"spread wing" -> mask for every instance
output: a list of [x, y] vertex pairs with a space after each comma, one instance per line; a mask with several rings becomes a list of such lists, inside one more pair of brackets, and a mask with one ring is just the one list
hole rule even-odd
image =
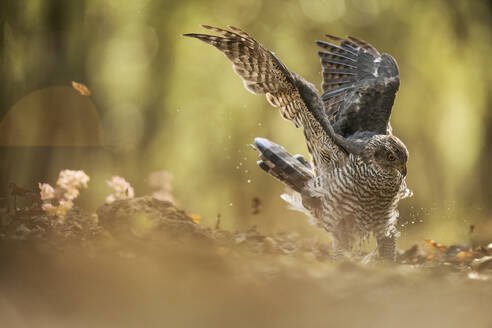
[[267, 99], [272, 106], [279, 107], [282, 117], [293, 122], [298, 127], [302, 125], [298, 113], [304, 110], [305, 105], [294, 83], [294, 76], [276, 56], [270, 51], [265, 48], [245, 32], [237, 28], [230, 26], [230, 31], [224, 29], [203, 25], [201, 26], [221, 35], [217, 36], [202, 34], [185, 34], [185, 36], [196, 38], [215, 47], [225, 54], [228, 59], [233, 63], [233, 70], [242, 78], [245, 88], [255, 94], [265, 94]]
[[399, 73], [397, 64], [393, 57], [388, 54], [381, 54], [372, 46], [364, 41], [351, 37], [343, 39], [327, 35], [334, 43], [322, 41], [315, 42], [324, 50], [318, 52], [320, 57], [323, 70], [322, 95], [326, 113], [336, 133], [346, 138], [365, 136], [373, 134], [391, 134], [391, 128], [389, 122], [391, 112], [397, 90], [399, 86]]
[[242, 78], [245, 87], [254, 94], [265, 94], [268, 101], [273, 107], [279, 107], [282, 117], [293, 122], [296, 127], [304, 126], [308, 149], [313, 158], [314, 166], [318, 168], [321, 161], [329, 166], [338, 161], [337, 157], [342, 151], [327, 134], [325, 126], [328, 121], [319, 114], [323, 112], [323, 104], [314, 86], [295, 73], [289, 71], [283, 63], [270, 51], [265, 48], [245, 32], [229, 25], [229, 30], [203, 25], [203, 27], [220, 35], [218, 36], [203, 34], [185, 34], [185, 36], [196, 38], [217, 48], [232, 62], [234, 71]]

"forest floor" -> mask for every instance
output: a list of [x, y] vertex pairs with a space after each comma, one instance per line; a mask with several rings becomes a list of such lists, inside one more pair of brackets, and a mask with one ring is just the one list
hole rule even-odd
[[55, 222], [41, 212], [26, 210], [0, 216], [0, 327], [288, 327], [466, 327], [492, 327], [492, 245], [471, 249], [457, 245], [446, 247], [429, 240], [399, 253], [397, 264], [385, 265], [374, 261], [366, 265], [357, 260], [332, 261], [328, 245], [301, 239], [295, 234], [284, 233], [270, 236], [261, 235], [254, 227], [247, 231], [233, 232], [222, 230], [219, 221], [216, 227], [208, 228], [170, 203], [149, 197], [142, 197], [103, 205], [97, 211], [97, 216], [71, 210], [63, 223]]

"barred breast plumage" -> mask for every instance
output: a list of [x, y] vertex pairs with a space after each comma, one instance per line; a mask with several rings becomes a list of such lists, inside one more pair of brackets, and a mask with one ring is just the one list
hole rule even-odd
[[366, 238], [372, 231], [377, 239], [388, 237], [393, 238], [399, 235], [395, 226], [398, 215], [397, 206], [399, 200], [409, 196], [410, 192], [407, 188], [402, 176], [396, 172], [392, 174], [383, 174], [378, 166], [367, 164], [354, 156], [350, 156], [349, 161], [346, 165], [318, 178], [311, 180], [308, 186], [313, 197], [319, 197], [321, 201], [322, 213], [320, 222], [326, 230], [336, 234], [338, 238], [334, 244], [335, 252], [342, 252], [351, 248], [354, 237]]

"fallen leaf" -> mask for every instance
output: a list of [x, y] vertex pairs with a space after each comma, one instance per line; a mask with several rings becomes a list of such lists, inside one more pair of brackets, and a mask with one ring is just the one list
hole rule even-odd
[[196, 224], [200, 224], [201, 218], [199, 215], [195, 214], [191, 214], [190, 217], [192, 221]]
[[466, 258], [471, 258], [473, 257], [473, 253], [465, 251], [461, 251], [456, 254], [456, 259], [461, 260], [468, 259]]
[[72, 87], [82, 95], [85, 96], [90, 96], [91, 94], [91, 92], [87, 86], [81, 83], [75, 82], [76, 81], [72, 81]]
[[436, 249], [440, 251], [446, 251], [447, 247], [438, 243], [433, 240], [429, 239], [425, 239], [426, 244], [430, 247], [434, 249]]

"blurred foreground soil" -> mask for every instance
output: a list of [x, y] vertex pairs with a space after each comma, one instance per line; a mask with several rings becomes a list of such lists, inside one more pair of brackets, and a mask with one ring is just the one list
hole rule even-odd
[[73, 209], [63, 223], [57, 223], [40, 212], [26, 210], [11, 214], [3, 213], [0, 222], [0, 327], [278, 327], [492, 327], [492, 247], [477, 247], [472, 249], [457, 245], [446, 247], [429, 240], [399, 253], [397, 265], [384, 265], [373, 262], [365, 265], [356, 260], [332, 261], [328, 245], [301, 239], [294, 233], [282, 233], [271, 236], [262, 235], [254, 228], [239, 233], [220, 230], [220, 221], [215, 228], [204, 227], [197, 222], [199, 218], [189, 216], [169, 203], [148, 197], [143, 197], [100, 206], [95, 217]]

